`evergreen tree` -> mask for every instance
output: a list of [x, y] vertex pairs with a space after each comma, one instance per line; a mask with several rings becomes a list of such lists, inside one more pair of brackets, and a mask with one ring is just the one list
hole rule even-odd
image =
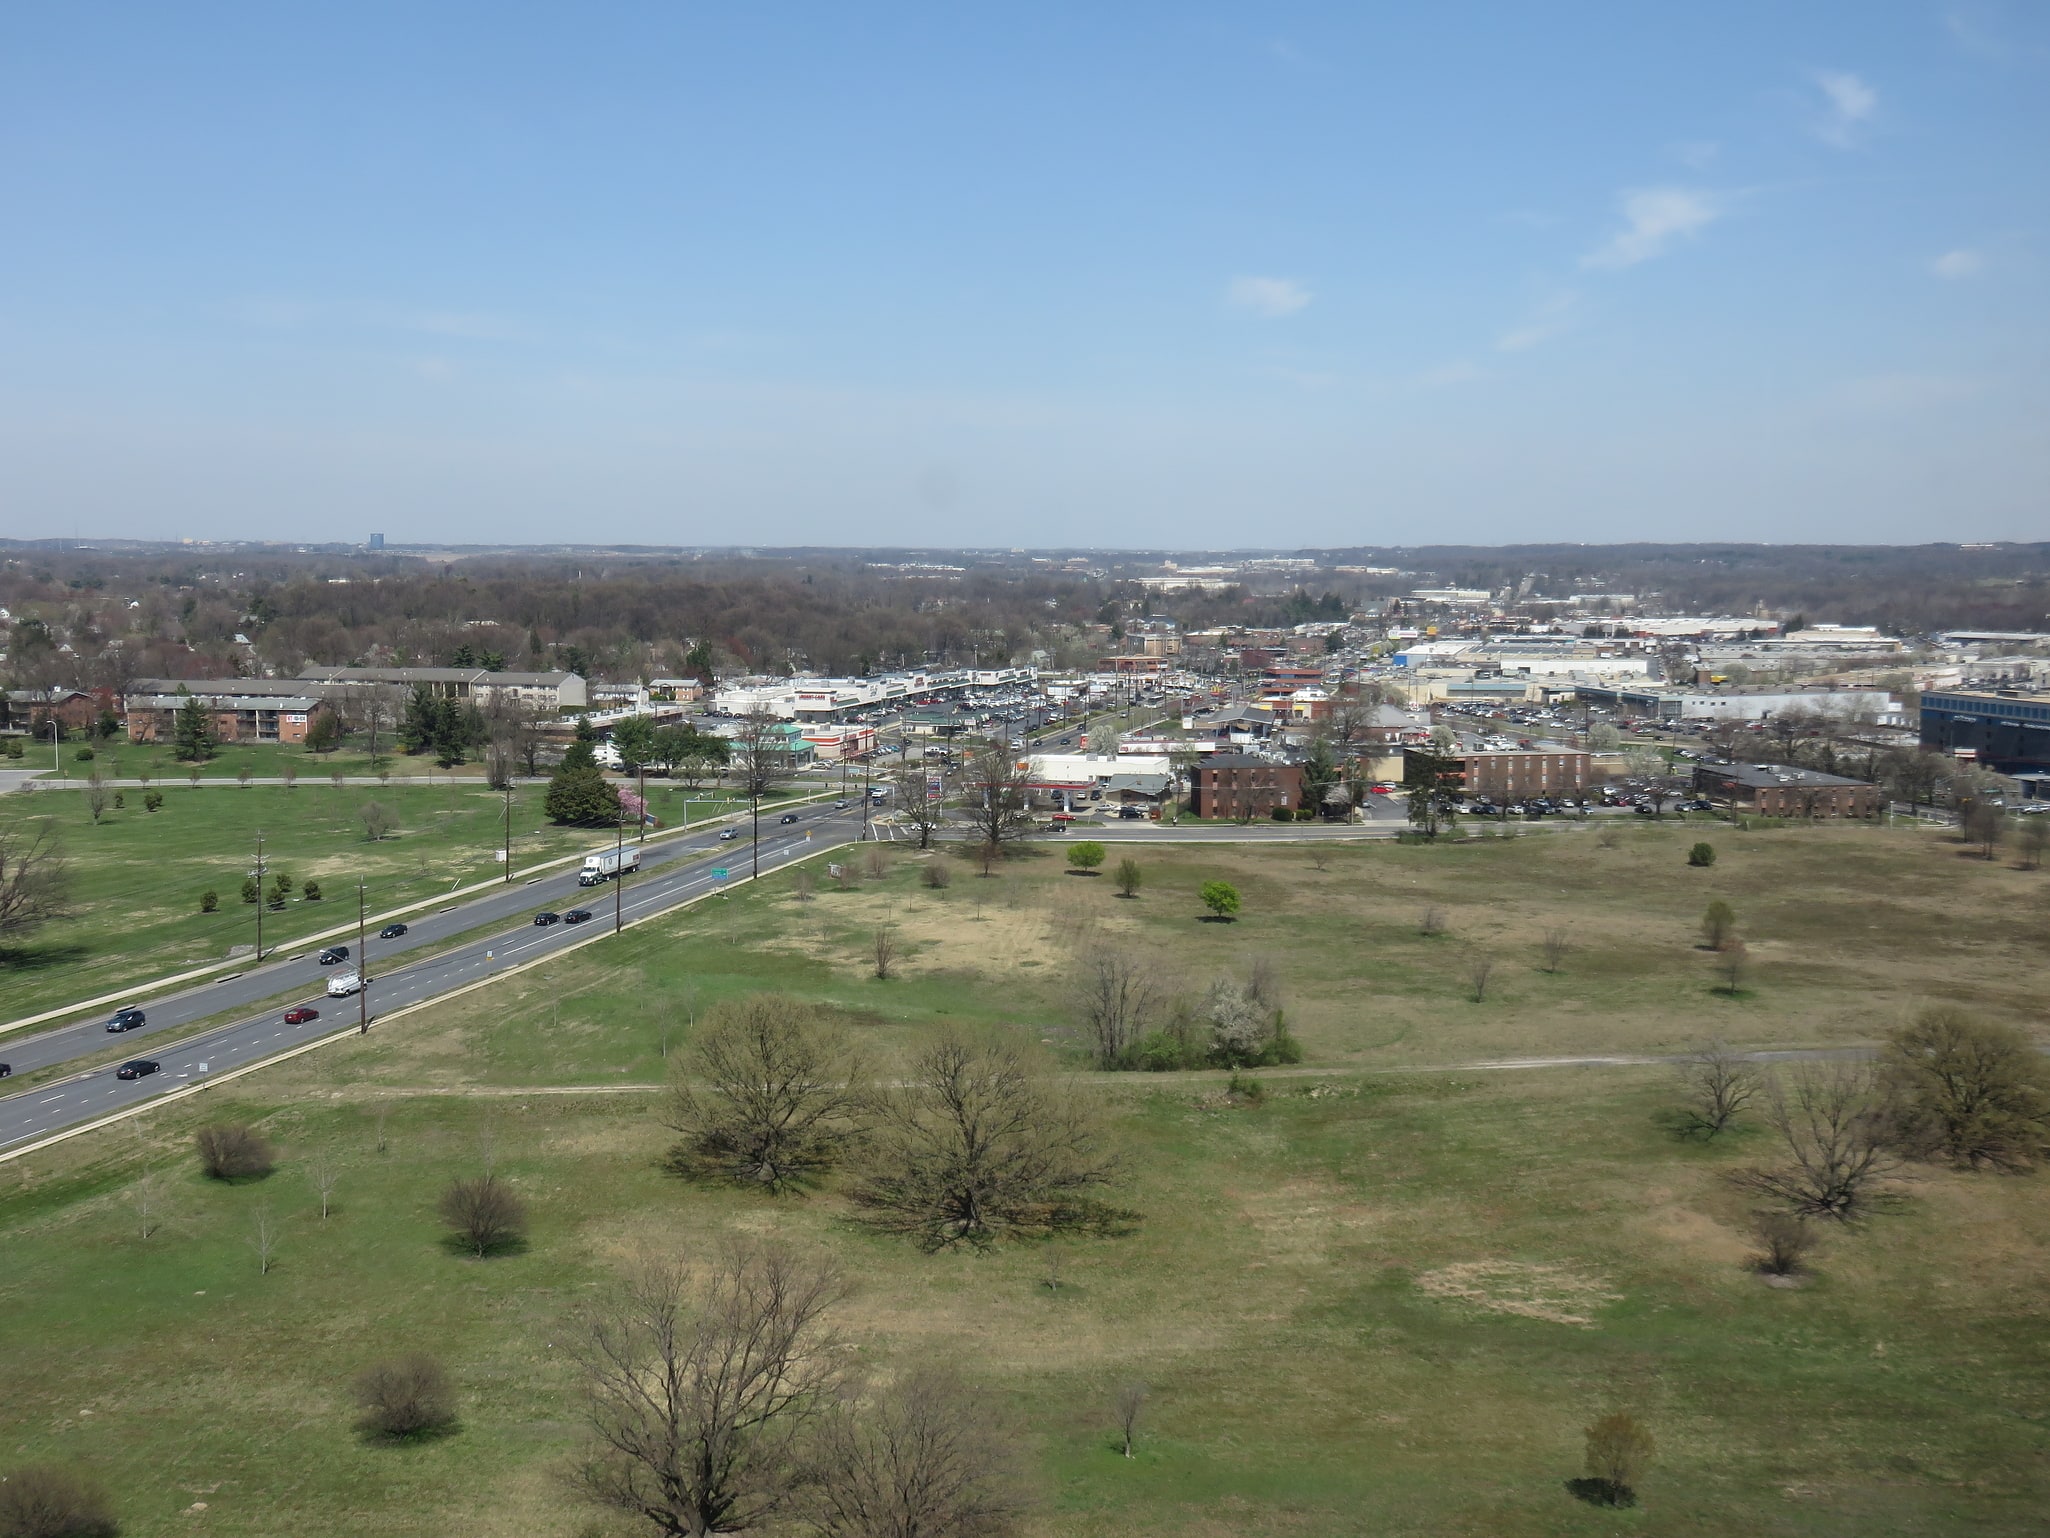
[[181, 685], [178, 692], [184, 699], [174, 720], [174, 753], [179, 760], [202, 761], [212, 756], [216, 741], [211, 718], [201, 701]]
[[613, 727], [612, 740], [621, 757], [622, 765], [629, 770], [657, 761], [657, 732], [652, 718], [647, 716], [631, 716], [620, 721]]
[[618, 820], [620, 809], [617, 793], [595, 764], [573, 764], [566, 759], [552, 777], [544, 802], [547, 815], [558, 824], [585, 826], [609, 826]]
[[591, 727], [587, 716], [580, 716], [577, 721], [574, 738], [562, 761], [561, 768], [596, 768], [595, 748], [599, 740], [597, 732]]
[[397, 733], [402, 748], [409, 754], [422, 753], [436, 741], [440, 717], [440, 702], [426, 684], [416, 686], [408, 700]]
[[474, 668], [478, 666], [477, 654], [471, 645], [465, 643], [454, 650], [449, 665], [453, 668]]
[[341, 735], [340, 722], [335, 712], [324, 707], [316, 709], [309, 722], [304, 744], [309, 752], [326, 753], [332, 751], [339, 746]]

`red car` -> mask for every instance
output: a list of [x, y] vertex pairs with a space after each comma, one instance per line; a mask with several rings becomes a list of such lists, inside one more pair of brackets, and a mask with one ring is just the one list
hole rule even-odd
[[286, 1012], [283, 1018], [285, 1023], [294, 1025], [311, 1021], [319, 1018], [319, 1011], [311, 1006], [298, 1006]]

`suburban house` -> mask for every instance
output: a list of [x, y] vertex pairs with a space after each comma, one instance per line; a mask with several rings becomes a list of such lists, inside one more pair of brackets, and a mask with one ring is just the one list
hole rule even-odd
[[1693, 783], [1696, 794], [1766, 816], [1816, 818], [1877, 818], [1885, 804], [1879, 787], [1870, 783], [1813, 770], [1781, 765], [1741, 764], [1713, 761], [1696, 764]]
[[1244, 754], [1216, 754], [1191, 769], [1190, 811], [1197, 817], [1219, 819], [1267, 818], [1279, 807], [1292, 813], [1301, 805], [1301, 770], [1298, 766]]

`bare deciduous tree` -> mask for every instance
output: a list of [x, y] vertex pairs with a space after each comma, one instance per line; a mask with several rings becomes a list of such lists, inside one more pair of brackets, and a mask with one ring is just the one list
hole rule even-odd
[[527, 1221], [526, 1205], [508, 1184], [493, 1173], [453, 1180], [436, 1204], [440, 1216], [462, 1246], [481, 1259], [496, 1250], [515, 1244], [524, 1237]]
[[1712, 1138], [1725, 1130], [1756, 1096], [1763, 1080], [1756, 1064], [1717, 1041], [1698, 1046], [1679, 1061], [1678, 1070], [1683, 1089], [1686, 1129]]
[[992, 1412], [989, 1397], [942, 1368], [915, 1369], [886, 1390], [863, 1397], [842, 1396], [820, 1420], [808, 1451], [802, 1514], [808, 1531], [826, 1538], [995, 1538], [1014, 1531], [1025, 1489], [1012, 1431]]
[[1123, 858], [1114, 871], [1114, 880], [1121, 898], [1132, 899], [1136, 897], [1143, 884], [1143, 871], [1138, 862], [1130, 858]]
[[926, 861], [921, 868], [921, 880], [928, 889], [937, 891], [947, 889], [952, 881], [949, 869], [941, 860], [934, 859]]
[[696, 1535], [757, 1530], [788, 1514], [806, 1487], [807, 1435], [843, 1379], [843, 1356], [823, 1317], [845, 1294], [839, 1274], [826, 1262], [767, 1247], [738, 1249], [720, 1258], [696, 1287], [684, 1265], [663, 1259], [640, 1262], [612, 1301], [588, 1313], [572, 1351], [583, 1375], [586, 1412], [597, 1445], [572, 1476], [576, 1488], [597, 1503], [639, 1518], [664, 1535]]
[[134, 1208], [140, 1237], [147, 1241], [161, 1225], [162, 1198], [159, 1178], [155, 1170], [145, 1169], [130, 1189], [129, 1199]]
[[273, 1152], [268, 1140], [250, 1126], [237, 1124], [215, 1124], [200, 1128], [194, 1137], [204, 1173], [211, 1178], [230, 1182], [269, 1175], [274, 1165]]
[[1779, 1201], [1795, 1213], [1844, 1221], [1857, 1216], [1870, 1201], [1875, 1187], [1899, 1166], [1890, 1145], [1887, 1124], [1870, 1069], [1853, 1063], [1824, 1064], [1808, 1062], [1768, 1081], [1766, 1095], [1767, 1117], [1779, 1137], [1785, 1158], [1779, 1165], [1739, 1172], [1734, 1178], [1742, 1185]]
[[53, 821], [47, 818], [0, 825], [0, 941], [22, 935], [41, 923], [63, 916], [66, 910], [70, 883], [69, 863], [62, 852]]
[[1575, 1482], [1575, 1493], [1597, 1504], [1616, 1506], [1635, 1505], [1635, 1486], [1655, 1454], [1655, 1445], [1648, 1431], [1627, 1413], [1618, 1412], [1603, 1416], [1585, 1430], [1585, 1480]]
[[1779, 1209], [1767, 1209], [1754, 1214], [1753, 1231], [1760, 1247], [1754, 1261], [1756, 1268], [1765, 1275], [1783, 1277], [1795, 1274], [1818, 1238], [1805, 1216]]
[[1493, 958], [1485, 953], [1476, 953], [1467, 960], [1466, 975], [1471, 1000], [1476, 1003], [1484, 1002], [1495, 965]]
[[1074, 988], [1078, 1007], [1098, 1067], [1107, 1070], [1123, 1065], [1132, 1047], [1143, 1036], [1159, 995], [1151, 969], [1138, 953], [1103, 946], [1084, 957]]
[[908, 760], [897, 765], [891, 775], [891, 808], [896, 817], [917, 832], [919, 850], [930, 849], [933, 835], [945, 822], [944, 799], [930, 795], [928, 766]]
[[359, 812], [367, 841], [380, 841], [388, 836], [391, 826], [390, 812], [378, 801], [372, 800], [365, 803]]
[[1562, 928], [1555, 927], [1547, 930], [1541, 941], [1541, 950], [1543, 970], [1555, 974], [1559, 972], [1569, 948], [1567, 932]]
[[692, 1173], [709, 1173], [778, 1191], [806, 1182], [835, 1162], [854, 1123], [863, 1065], [842, 1031], [831, 1025], [816, 1008], [779, 995], [756, 995], [715, 1005], [694, 1040], [682, 1072], [669, 1091], [664, 1123], [684, 1136], [671, 1155], [673, 1167]]
[[884, 850], [880, 844], [868, 846], [864, 856], [864, 867], [866, 875], [871, 879], [883, 879], [888, 873], [888, 864]]
[[1719, 991], [1734, 998], [1740, 991], [1749, 960], [1748, 948], [1743, 940], [1732, 937], [1719, 948], [1714, 959], [1714, 968], [1721, 981]]
[[809, 869], [800, 869], [793, 878], [793, 891], [800, 902], [809, 902], [815, 899], [815, 877]]
[[1134, 1441], [1138, 1423], [1149, 1398], [1149, 1388], [1144, 1382], [1131, 1382], [1123, 1385], [1116, 1392], [1113, 1402], [1114, 1419], [1121, 1438], [1122, 1455], [1127, 1459], [1134, 1458]]
[[1114, 1178], [1119, 1164], [1092, 1112], [1068, 1087], [1054, 1083], [1017, 1043], [997, 1037], [972, 1038], [949, 1029], [917, 1056], [903, 1085], [876, 1092], [869, 1102], [876, 1130], [861, 1154], [860, 1179], [852, 1194], [878, 1228], [913, 1237], [928, 1251], [963, 1243], [984, 1248], [1002, 1237], [1110, 1229], [1130, 1219], [1094, 1198]]
[[252, 1230], [249, 1242], [259, 1261], [259, 1273], [266, 1276], [273, 1264], [279, 1237], [279, 1228], [267, 1205], [259, 1205], [252, 1215]]
[[1701, 924], [1703, 943], [1708, 950], [1721, 951], [1735, 938], [1736, 914], [1727, 902], [1718, 899], [1711, 902], [1705, 911]]
[[1443, 933], [1446, 928], [1446, 920], [1443, 910], [1435, 905], [1427, 905], [1418, 916], [1418, 931], [1421, 936], [1430, 937]]
[[962, 810], [979, 843], [1001, 851], [1008, 845], [1022, 840], [1030, 830], [1032, 820], [1028, 805], [1029, 761], [1014, 757], [1008, 750], [996, 749], [975, 758], [967, 768], [963, 782]]
[[111, 801], [111, 793], [96, 769], [89, 777], [84, 796], [91, 819], [95, 825], [101, 821]]
[[412, 1440], [443, 1433], [452, 1428], [456, 1420], [455, 1393], [447, 1372], [436, 1359], [421, 1352], [371, 1365], [356, 1377], [351, 1388], [359, 1408], [358, 1429], [367, 1435], [397, 1440]]
[[333, 1153], [323, 1150], [308, 1163], [308, 1176], [317, 1194], [320, 1205], [320, 1217], [323, 1222], [329, 1218], [332, 1209], [334, 1194], [339, 1182], [340, 1165]]
[[898, 953], [898, 943], [894, 929], [887, 925], [876, 928], [872, 934], [871, 950], [874, 976], [879, 980], [889, 980], [893, 975]]

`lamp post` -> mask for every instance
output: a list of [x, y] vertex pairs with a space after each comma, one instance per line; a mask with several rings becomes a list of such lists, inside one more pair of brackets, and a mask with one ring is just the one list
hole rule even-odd
[[256, 835], [255, 879], [257, 884], [255, 962], [260, 963], [263, 957], [262, 930], [263, 925], [262, 918], [265, 904], [264, 879], [266, 872], [263, 854], [263, 832], [258, 828]]
[[359, 878], [359, 899], [357, 965], [359, 1009], [359, 1034], [367, 1034], [367, 991], [370, 981], [367, 960], [367, 945], [365, 935], [365, 885]]
[[510, 767], [509, 766], [504, 791], [504, 843], [503, 847], [504, 859], [504, 880], [509, 885], [512, 880], [512, 869], [510, 859], [510, 813], [512, 794]]
[[53, 748], [53, 772], [61, 778], [61, 754], [59, 749], [61, 725], [53, 710], [50, 720]]
[[623, 927], [623, 889], [625, 874], [623, 867], [623, 823], [615, 817], [616, 854], [613, 878], [615, 889], [615, 934], [619, 933]]

